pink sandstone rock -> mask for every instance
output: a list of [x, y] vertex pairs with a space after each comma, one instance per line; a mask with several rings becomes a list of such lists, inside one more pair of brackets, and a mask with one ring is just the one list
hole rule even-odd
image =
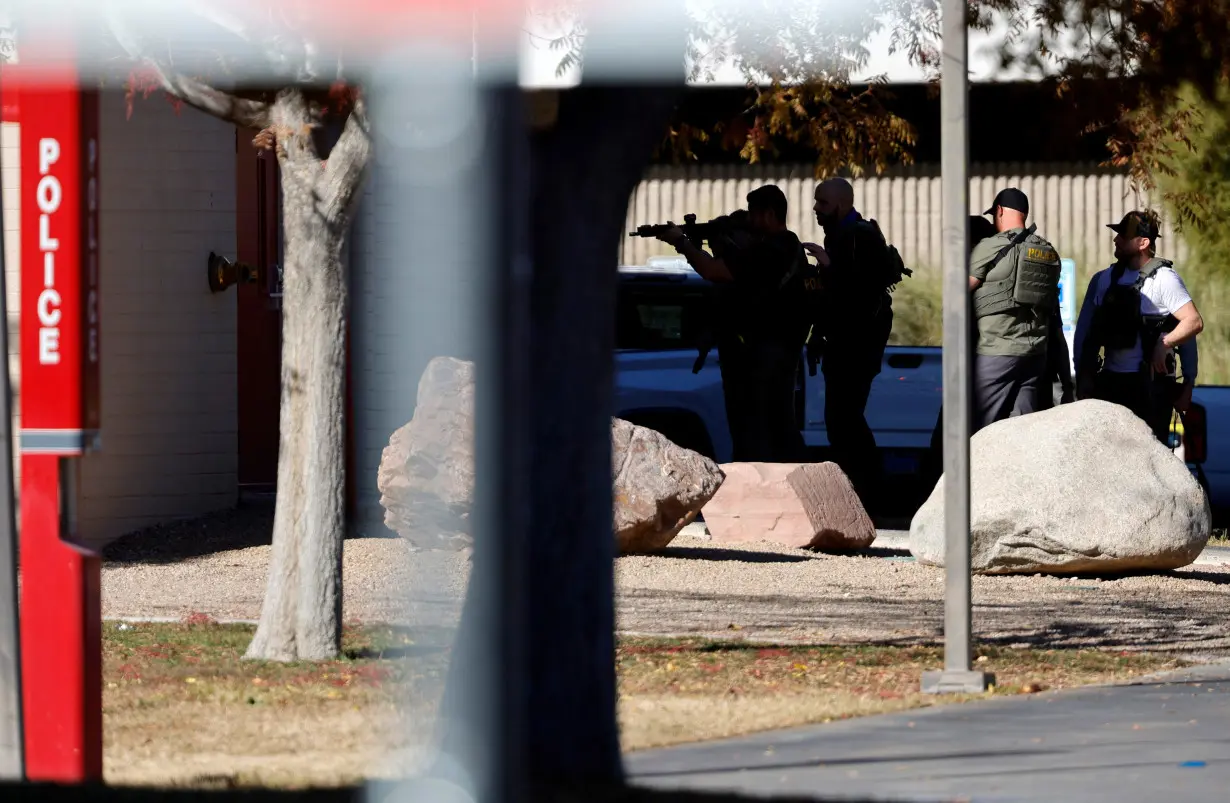
[[843, 471], [833, 462], [817, 464], [733, 463], [720, 466], [725, 478], [718, 490], [702, 509], [705, 524], [715, 542], [769, 541], [791, 547], [843, 552], [865, 548], [875, 540], [875, 527]]

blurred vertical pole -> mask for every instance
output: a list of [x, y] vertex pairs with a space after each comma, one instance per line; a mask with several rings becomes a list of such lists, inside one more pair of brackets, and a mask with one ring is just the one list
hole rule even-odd
[[[485, 117], [484, 186], [474, 200], [482, 222], [477, 231], [483, 242], [483, 272], [477, 300], [476, 343], [474, 549], [472, 574], [452, 672], [470, 674], [469, 682], [450, 691], [473, 696], [467, 707], [484, 700], [486, 712], [469, 711], [467, 723], [485, 722], [485, 728], [472, 733], [470, 767], [482, 770], [473, 777], [478, 803], [510, 803], [528, 799], [526, 771], [525, 706], [529, 682], [526, 667], [526, 546], [530, 526], [531, 418], [529, 414], [530, 358], [529, 286], [532, 274], [529, 251], [529, 154], [521, 91], [515, 81], [517, 73], [490, 75], [478, 67], [479, 92]], [[469, 666], [457, 662], [463, 655]]]
[[[374, 129], [382, 135], [376, 207], [395, 210], [396, 224], [376, 231], [373, 261], [394, 258], [404, 273], [397, 286], [381, 287], [379, 304], [371, 308], [389, 370], [416, 374], [433, 357], [454, 356], [474, 361], [474, 489], [471, 516], [474, 550], [466, 595], [439, 710], [439, 751], [430, 770], [400, 787], [393, 799], [429, 803], [525, 801], [523, 717], [527, 683], [524, 670], [524, 541], [528, 528], [530, 453], [526, 443], [530, 427], [527, 405], [529, 366], [528, 142], [516, 67], [495, 54], [478, 55], [478, 20], [467, 50], [420, 45], [383, 71], [375, 98]], [[432, 553], [423, 551], [415, 560], [430, 561]]]
[[473, 606], [475, 627], [459, 632], [459, 638], [473, 638], [476, 662], [485, 668], [471, 682], [480, 684], [490, 702], [489, 728], [483, 735], [487, 774], [476, 783], [478, 803], [512, 803], [529, 799], [526, 732], [528, 674], [526, 589], [529, 579], [527, 563], [530, 516], [532, 457], [529, 440], [533, 419], [531, 408], [530, 292], [533, 272], [530, 241], [531, 175], [526, 103], [518, 81], [518, 53], [491, 48], [479, 54], [480, 22], [477, 10], [472, 11], [472, 73], [484, 115], [484, 146], [480, 162], [484, 180], [480, 196], [473, 199], [480, 217], [481, 271], [475, 300], [479, 314], [474, 322], [476, 341], [474, 556], [467, 605]]
[[[11, 379], [9, 372], [8, 314], [4, 248], [0, 246], [0, 329], [0, 430], [0, 781], [19, 781], [24, 779], [23, 729], [17, 574], [17, 535], [15, 523], [14, 498]], [[3, 212], [0, 210], [0, 231], [3, 231]]]
[[945, 547], [945, 663], [943, 671], [923, 673], [922, 690], [929, 693], [984, 691], [988, 679], [984, 673], [971, 671], [970, 484], [969, 442], [971, 426], [972, 351], [970, 337], [970, 300], [968, 284], [968, 89], [966, 0], [942, 0], [941, 162], [943, 251], [943, 424]]

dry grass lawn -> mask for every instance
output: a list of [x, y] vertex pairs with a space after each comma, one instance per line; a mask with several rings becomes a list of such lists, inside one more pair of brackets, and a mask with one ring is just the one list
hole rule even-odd
[[618, 649], [620, 688], [619, 711], [624, 749], [633, 750], [866, 715], [968, 701], [994, 695], [1029, 693], [1125, 680], [1131, 677], [1188, 665], [1180, 659], [1143, 653], [986, 647], [978, 651], [978, 668], [995, 673], [997, 686], [984, 695], [923, 695], [919, 690], [921, 672], [944, 665], [941, 647], [800, 646], [772, 647], [698, 640], [626, 640]]
[[[192, 619], [178, 624], [106, 624], [104, 630], [104, 711], [106, 780], [112, 784], [150, 784], [203, 787], [263, 785], [287, 787], [350, 785], [369, 777], [388, 777], [395, 761], [412, 760], [429, 735], [448, 658], [446, 650], [417, 645], [407, 631], [385, 627], [347, 628], [344, 659], [320, 664], [276, 664], [241, 660], [253, 629]], [[917, 692], [920, 671], [942, 665], [942, 651], [927, 647], [768, 647], [710, 641], [624, 638], [618, 646], [619, 714], [625, 748], [629, 750], [963, 700], [969, 697], [925, 697]], [[992, 648], [980, 652], [980, 665], [996, 673], [999, 684], [993, 694], [1019, 693], [1105, 682], [1184, 665], [1179, 659], [1138, 653]], [[406, 699], [410, 707], [399, 713], [398, 703]]]
[[[398, 701], [412, 684], [440, 679], [443, 660], [399, 660], [415, 647], [406, 633], [392, 628], [347, 629], [344, 639], [345, 658], [320, 664], [255, 662], [241, 660], [252, 635], [252, 627], [198, 622], [178, 624], [104, 624], [104, 775], [108, 783], [231, 787], [254, 784], [293, 787], [347, 785], [380, 774], [391, 743], [403, 747], [408, 743], [399, 729]], [[430, 719], [435, 712], [416, 711]]]

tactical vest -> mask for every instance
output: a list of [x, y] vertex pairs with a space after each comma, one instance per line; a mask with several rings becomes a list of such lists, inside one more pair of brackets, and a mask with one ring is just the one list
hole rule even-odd
[[1134, 347], [1139, 336], [1144, 349], [1152, 350], [1155, 337], [1173, 328], [1177, 321], [1173, 315], [1144, 315], [1141, 310], [1141, 290], [1145, 281], [1161, 268], [1174, 268], [1169, 260], [1152, 258], [1142, 267], [1136, 280], [1130, 285], [1119, 284], [1127, 268], [1117, 264], [1111, 270], [1110, 283], [1095, 311], [1090, 335], [1094, 346], [1110, 350], [1122, 350]]
[[794, 261], [790, 269], [782, 279], [778, 288], [781, 301], [781, 313], [785, 319], [791, 321], [795, 330], [799, 333], [799, 347], [808, 338], [811, 328], [820, 317], [823, 295], [821, 291], [819, 269], [810, 263], [801, 244], [796, 252]]
[[973, 306], [975, 317], [980, 318], [1023, 308], [1049, 312], [1056, 302], [1061, 265], [1059, 256], [1049, 242], [1033, 234], [1037, 226], [1032, 225], [1018, 234], [998, 252], [989, 269], [986, 280], [974, 291]]

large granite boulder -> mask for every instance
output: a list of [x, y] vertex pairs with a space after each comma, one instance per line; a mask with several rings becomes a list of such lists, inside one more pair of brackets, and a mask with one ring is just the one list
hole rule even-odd
[[[1149, 427], [1126, 408], [1097, 400], [1086, 400], [1031, 414], [1010, 418], [982, 429], [971, 440], [971, 564], [977, 573], [1119, 573], [1127, 571], [1175, 569], [1193, 563], [1205, 546], [1211, 534], [1210, 508], [1205, 493], [1183, 462], [1154, 438]], [[944, 565], [943, 483], [942, 479], [911, 522], [910, 549], [920, 563]]]
[[420, 379], [413, 419], [391, 435], [389, 444], [383, 451], [377, 479], [387, 527], [421, 548], [461, 550], [471, 545], [470, 512], [473, 499], [474, 475], [473, 433], [474, 429], [474, 372], [472, 363], [449, 357], [437, 357], [430, 361]]
[[[474, 423], [474, 376], [472, 363], [448, 357], [437, 357], [429, 363], [419, 383], [416, 412], [410, 422], [393, 433], [383, 453], [377, 479], [387, 527], [421, 548], [459, 550], [468, 549], [473, 543], [470, 518], [474, 483], [473, 431]], [[713, 461], [677, 445], [655, 431], [612, 418], [612, 465], [614, 508], [614, 536], [620, 554], [654, 551], [665, 547], [697, 514], [722, 483], [723, 473]]]
[[769, 541], [791, 547], [837, 552], [854, 551], [868, 547], [876, 537], [875, 527], [847, 477], [836, 463], [828, 462], [817, 464], [773, 463], [733, 463], [720, 466], [725, 475], [722, 486], [703, 509], [706, 527], [715, 542]]
[[612, 419], [612, 454], [615, 538], [620, 555], [661, 550], [688, 524], [692, 521], [723, 484], [724, 474], [717, 464], [700, 454], [678, 446], [658, 432], [618, 419]]

